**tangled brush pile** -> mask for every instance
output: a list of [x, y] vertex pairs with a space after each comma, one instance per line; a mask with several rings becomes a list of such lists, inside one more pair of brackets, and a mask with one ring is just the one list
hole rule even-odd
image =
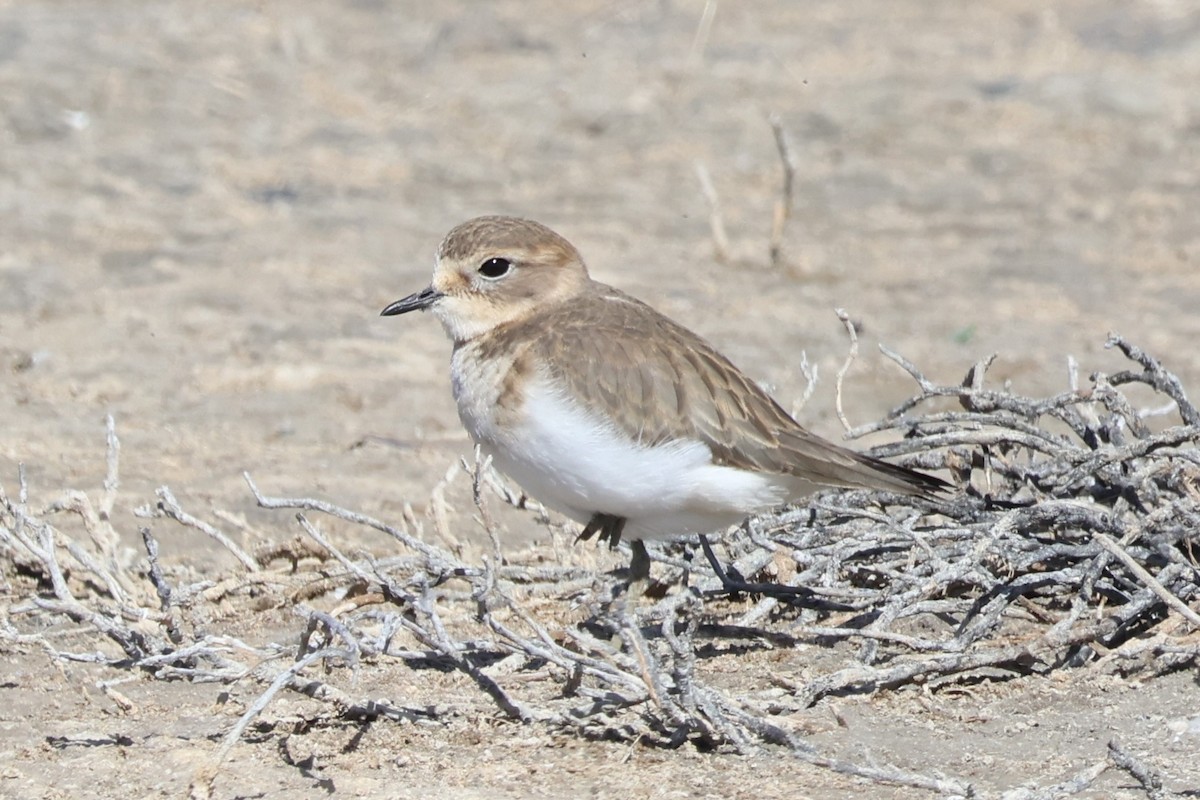
[[[107, 481], [97, 499], [75, 490], [36, 508], [21, 474], [15, 496], [0, 491], [0, 570], [12, 601], [0, 607], [0, 642], [11, 648], [42, 648], [57, 660], [89, 662], [146, 679], [260, 683], [264, 688], [192, 783], [193, 796], [208, 796], [226, 753], [277, 693], [288, 689], [316, 699], [333, 718], [360, 720], [438, 719], [437, 708], [357, 696], [338, 686], [342, 672], [390, 668], [455, 670], [467, 675], [495, 714], [588, 737], [749, 752], [766, 746], [859, 777], [970, 797], [974, 788], [957, 778], [838, 761], [818, 753], [780, 719], [831, 694], [961, 684], [1070, 669], [1105, 669], [1148, 677], [1196, 665], [1200, 650], [1200, 417], [1175, 376], [1122, 337], [1109, 339], [1137, 366], [1047, 398], [1029, 398], [985, 386], [987, 361], [974, 366], [960, 386], [937, 386], [901, 357], [888, 354], [915, 378], [919, 392], [881, 421], [850, 432], [852, 437], [891, 430], [901, 438], [871, 451], [913, 467], [949, 473], [960, 490], [938, 501], [860, 491], [824, 492], [805, 505], [753, 520], [721, 541], [728, 571], [754, 590], [732, 598], [681, 544], [656, 552], [659, 598], [630, 598], [614, 579], [567, 563], [504, 561], [490, 503], [528, 506], [480, 464], [462, 466], [473, 477], [479, 524], [495, 551], [472, 563], [421, 538], [422, 523], [411, 513], [394, 526], [318, 500], [269, 498], [249, 483], [261, 507], [294, 510], [303, 536], [283, 533], [248, 553], [215, 525], [185, 511], [166, 487], [139, 515], [160, 521], [139, 530], [144, 550], [136, 559], [123, 555], [112, 515], [118, 484], [119, 443], [110, 419]], [[838, 667], [813, 674], [749, 666], [734, 690], [705, 670], [714, 641], [727, 653], [815, 646], [839, 651]], [[232, 574], [197, 577], [160, 561], [157, 529], [172, 523], [201, 531], [234, 553], [242, 566]], [[303, 619], [294, 638], [266, 646], [248, 646], [225, 610], [231, 598], [254, 596], [244, 609], [292, 606]], [[401, 553], [388, 559], [346, 554], [309, 518], [314, 513], [382, 531], [395, 539]], [[1165, 796], [1160, 777], [1113, 742], [1107, 758], [1043, 793], [1045, 797], [1076, 794], [1114, 765], [1134, 776], [1151, 796]], [[93, 632], [94, 649], [63, 649], [55, 635], [64, 619]], [[1159, 399], [1150, 413], [1134, 409], [1128, 386], [1139, 385]], [[441, 542], [454, 535], [435, 514]], [[111, 682], [104, 689], [119, 704], [123, 697]]]

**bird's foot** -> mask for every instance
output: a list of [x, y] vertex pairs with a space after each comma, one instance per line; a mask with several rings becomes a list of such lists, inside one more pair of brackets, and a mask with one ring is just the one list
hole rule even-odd
[[[650, 580], [651, 559], [643, 541], [639, 539], [631, 539], [629, 543], [632, 555], [629, 567], [620, 569], [616, 571], [623, 579], [615, 591], [617, 594], [644, 595], [654, 597], [665, 596], [669, 586], [659, 584]], [[621, 539], [626, 522], [625, 518], [602, 513], [595, 513], [577, 537], [577, 541], [587, 541], [596, 535], [598, 542], [608, 542], [610, 549], [616, 549]]]
[[732, 595], [745, 594], [777, 598], [803, 606], [825, 610], [851, 610], [850, 606], [823, 598], [807, 588], [774, 583], [760, 583], [746, 581], [740, 573], [733, 569], [727, 570], [720, 564], [706, 536], [700, 535], [699, 540], [706, 559], [722, 586], [716, 593]]
[[598, 534], [598, 542], [608, 542], [610, 549], [616, 549], [620, 541], [626, 522], [625, 518], [603, 513], [595, 513], [577, 537], [577, 541], [586, 541]]

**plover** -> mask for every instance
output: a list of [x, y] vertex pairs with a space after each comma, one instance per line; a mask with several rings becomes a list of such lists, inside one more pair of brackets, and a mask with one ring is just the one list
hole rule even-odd
[[650, 565], [643, 541], [712, 533], [825, 486], [878, 489], [914, 495], [933, 495], [946, 487], [942, 480], [840, 447], [806, 430], [760, 387], [704, 339], [635, 298], [591, 278], [578, 250], [563, 237], [533, 220], [487, 215], [456, 226], [439, 245], [431, 286], [385, 307], [385, 317], [429, 308], [452, 339], [451, 380], [461, 422], [498, 469], [517, 482], [530, 496], [584, 525], [581, 539], [597, 534], [614, 548], [623, 535], [633, 547], [632, 578], [646, 578]]

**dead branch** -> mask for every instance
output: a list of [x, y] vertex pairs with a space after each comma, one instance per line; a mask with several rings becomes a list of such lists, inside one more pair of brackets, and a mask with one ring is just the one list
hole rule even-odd
[[729, 263], [731, 258], [730, 244], [724, 223], [719, 197], [707, 168], [703, 162], [697, 161], [695, 165], [695, 171], [703, 193], [709, 205], [710, 211], [709, 221], [714, 250], [714, 256], [718, 263]]
[[[146, 527], [140, 530], [148, 558], [137, 567], [119, 564], [109, 534], [119, 476], [115, 424], [108, 424], [108, 471], [97, 497], [66, 491], [42, 512], [32, 511], [23, 468], [15, 498], [0, 490], [0, 567], [20, 601], [1, 609], [0, 639], [16, 647], [38, 646], [57, 663], [83, 663], [161, 680], [261, 683], [265, 687], [191, 785], [195, 797], [210, 795], [222, 761], [255, 717], [284, 689], [304, 694], [339, 719], [438, 720], [440, 711], [354, 697], [340, 684], [367, 670], [436, 667], [461, 672], [478, 702], [467, 713], [492, 714], [581, 736], [789, 757], [870, 781], [969, 797], [976, 788], [954, 777], [839, 761], [816, 751], [755, 699], [718, 685], [708, 654], [719, 641], [752, 650], [830, 647], [835, 666], [800, 680], [747, 667], [742, 680], [787, 688], [786, 707], [801, 710], [836, 694], [947, 690], [986, 677], [992, 681], [1058, 671], [1140, 673], [1143, 679], [1200, 663], [1200, 539], [1200, 425], [1179, 381], [1156, 360], [1116, 335], [1109, 341], [1139, 367], [1080, 386], [1077, 366], [1068, 369], [1069, 390], [1047, 397], [1024, 397], [988, 382], [992, 357], [979, 360], [959, 382], [937, 383], [895, 352], [883, 351], [913, 378], [917, 390], [883, 420], [851, 429], [841, 408], [841, 384], [857, 347], [854, 327], [843, 312], [852, 351], [838, 378], [838, 411], [850, 437], [890, 431], [896, 440], [870, 451], [952, 476], [961, 491], [936, 501], [865, 491], [824, 492], [803, 505], [764, 516], [721, 539], [731, 569], [755, 587], [785, 587], [749, 606], [714, 594], [719, 581], [678, 543], [654, 553], [658, 568], [692, 581], [655, 602], [627, 596], [621, 583], [563, 560], [527, 564], [513, 559], [489, 504], [492, 494], [548, 525], [549, 516], [494, 477], [485, 460], [451, 465], [443, 485], [464, 471], [472, 476], [476, 532], [492, 544], [488, 556], [473, 564], [423, 539], [411, 509], [393, 525], [318, 499], [267, 497], [245, 476], [260, 507], [292, 512], [254, 535], [273, 537], [248, 554], [215, 528], [184, 510], [168, 489], [159, 490], [157, 507], [142, 512], [207, 534], [235, 554], [243, 569], [196, 579], [171, 569], [171, 553]], [[296, 638], [253, 648], [217, 626], [234, 624], [231, 599], [251, 594], [264, 610], [307, 602]], [[1007, 800], [1060, 798], [1085, 791], [1110, 764], [1130, 773], [1151, 797], [1171, 797], [1158, 774], [1113, 743], [1104, 762], [1091, 758], [1063, 783], [1011, 790]], [[378, 556], [347, 552], [310, 512], [385, 533], [403, 550]], [[1151, 424], [1120, 391], [1134, 382], [1167, 399], [1178, 419], [1156, 416]], [[442, 541], [458, 541], [467, 517], [443, 505], [434, 522]], [[64, 619], [92, 645], [63, 647], [45, 632]], [[101, 689], [122, 709], [122, 695], [107, 682]], [[804, 606], [802, 597], [831, 600], [830, 608]], [[320, 661], [325, 669], [320, 681], [303, 673]], [[73, 514], [60, 530], [47, 514]]]
[[835, 406], [837, 415], [845, 430], [849, 432], [852, 428], [843, 410], [842, 390], [845, 377], [858, 355], [858, 339], [856, 326], [843, 309], [837, 308], [835, 313], [846, 329], [850, 344], [848, 354], [836, 376]]
[[772, 266], [779, 266], [782, 259], [782, 244], [787, 223], [791, 215], [794, 199], [794, 184], [796, 165], [788, 136], [778, 115], [772, 114], [769, 119], [783, 171], [783, 178], [779, 196], [774, 206], [769, 251], [769, 258]]

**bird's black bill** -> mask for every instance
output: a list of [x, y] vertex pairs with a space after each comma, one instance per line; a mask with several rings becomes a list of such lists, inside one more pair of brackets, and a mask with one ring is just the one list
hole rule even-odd
[[431, 286], [419, 292], [392, 303], [382, 310], [381, 316], [390, 316], [402, 314], [416, 310], [424, 310], [443, 297], [443, 294], [437, 291]]

